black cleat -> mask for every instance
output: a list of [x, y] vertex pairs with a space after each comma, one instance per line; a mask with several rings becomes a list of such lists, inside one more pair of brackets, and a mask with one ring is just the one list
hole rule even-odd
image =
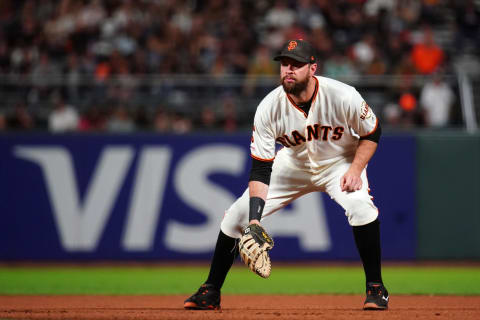
[[363, 310], [384, 310], [388, 309], [389, 294], [387, 290], [382, 283], [377, 283], [371, 282], [367, 283], [366, 292], [366, 299], [364, 303]]
[[184, 309], [199, 310], [220, 310], [220, 290], [216, 289], [213, 285], [209, 284], [203, 284], [198, 290], [197, 292], [187, 299], [185, 300], [184, 305]]

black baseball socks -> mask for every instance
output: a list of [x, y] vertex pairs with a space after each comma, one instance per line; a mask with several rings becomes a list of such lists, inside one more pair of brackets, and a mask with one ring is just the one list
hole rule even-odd
[[[367, 283], [372, 282], [383, 283], [381, 275], [381, 257], [380, 234], [379, 220], [378, 219], [366, 225], [352, 227], [355, 241], [358, 250], [363, 264]], [[237, 243], [238, 239], [232, 238], [220, 231], [218, 237], [214, 253], [211, 264], [210, 271], [206, 283], [214, 285], [216, 288], [221, 289], [226, 277], [238, 254]]]
[[238, 252], [237, 243], [238, 239], [232, 238], [226, 235], [220, 230], [211, 264], [210, 271], [207, 279], [205, 283], [211, 284], [220, 290], [224, 282], [228, 272], [239, 253]]
[[382, 283], [381, 270], [381, 253], [379, 220], [378, 219], [368, 224], [361, 226], [353, 226], [353, 231], [355, 242], [363, 264], [367, 283], [370, 282]]

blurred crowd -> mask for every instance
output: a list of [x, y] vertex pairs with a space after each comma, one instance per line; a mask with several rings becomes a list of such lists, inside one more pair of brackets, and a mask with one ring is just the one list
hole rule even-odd
[[[159, 132], [185, 133], [194, 130], [220, 130], [231, 132], [250, 125], [251, 115], [243, 112], [245, 98], [258, 102], [263, 96], [255, 96], [255, 76], [277, 76], [279, 66], [270, 58], [287, 39], [298, 38], [309, 40], [319, 52], [319, 75], [346, 80], [361, 76], [397, 76], [402, 80], [383, 91], [375, 110], [387, 125], [394, 127], [413, 127], [420, 126], [443, 127], [461, 123], [458, 94], [451, 76], [461, 69], [477, 77], [480, 73], [480, 1], [468, 0], [277, 0], [22, 0], [0, 0], [0, 94], [4, 97], [0, 111], [0, 128], [11, 130], [49, 129], [53, 132], [78, 131], [96, 131], [129, 132], [135, 130], [153, 130]], [[232, 76], [245, 80], [237, 91], [212, 97], [219, 101], [192, 104], [192, 108], [175, 108], [175, 98], [188, 105], [189, 89], [165, 91], [139, 80], [154, 75], [176, 76], [182, 74], [206, 75], [217, 78]], [[412, 79], [420, 75], [424, 80], [419, 87]]]

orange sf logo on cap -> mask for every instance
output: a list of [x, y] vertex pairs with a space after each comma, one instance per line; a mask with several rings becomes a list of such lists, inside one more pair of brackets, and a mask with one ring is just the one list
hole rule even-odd
[[297, 46], [297, 42], [295, 41], [290, 41], [287, 49], [290, 51], [296, 48]]

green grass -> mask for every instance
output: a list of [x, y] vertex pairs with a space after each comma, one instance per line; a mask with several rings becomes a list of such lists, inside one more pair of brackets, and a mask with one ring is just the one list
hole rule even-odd
[[[158, 294], [162, 295], [173, 294], [189, 295], [204, 281], [208, 273], [208, 267], [50, 267], [0, 267], [0, 294], [51, 294], [55, 295], [66, 294], [102, 294], [125, 295]], [[345, 294], [364, 293], [364, 278], [362, 269], [358, 267], [275, 267], [269, 279], [261, 279], [243, 266], [235, 266], [229, 275], [222, 290], [223, 294]], [[463, 295], [480, 295], [480, 268], [476, 267], [385, 267], [383, 271], [384, 282], [392, 294]]]

